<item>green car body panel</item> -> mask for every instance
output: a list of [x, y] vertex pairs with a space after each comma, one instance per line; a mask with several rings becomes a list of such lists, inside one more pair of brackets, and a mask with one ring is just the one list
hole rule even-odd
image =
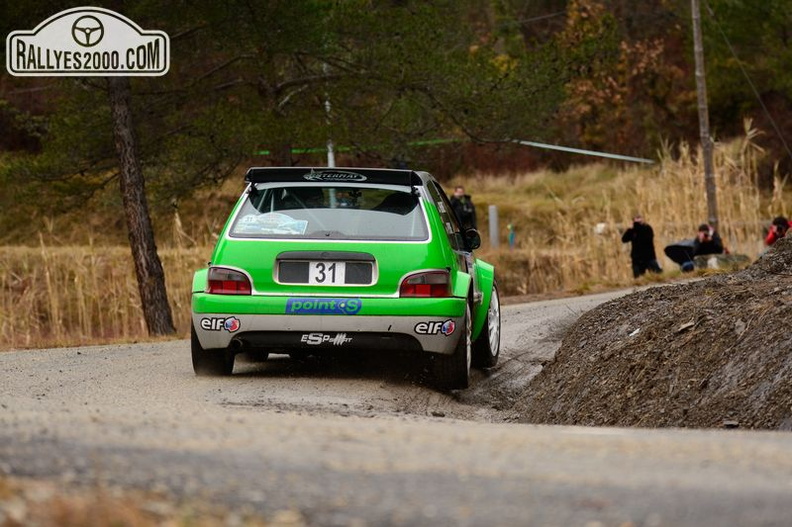
[[487, 318], [487, 313], [490, 303], [495, 277], [494, 266], [480, 259], [476, 259], [476, 267], [477, 279], [482, 295], [481, 304], [482, 308], [476, 310], [473, 318], [472, 339], [477, 340], [482, 330]]

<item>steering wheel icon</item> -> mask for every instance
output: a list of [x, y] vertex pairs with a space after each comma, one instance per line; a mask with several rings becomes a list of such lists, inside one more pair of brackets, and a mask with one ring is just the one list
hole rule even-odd
[[81, 17], [75, 21], [72, 27], [72, 35], [75, 41], [80, 45], [84, 47], [90, 47], [94, 46], [100, 42], [104, 35], [104, 28], [102, 23], [94, 16], [87, 15]]

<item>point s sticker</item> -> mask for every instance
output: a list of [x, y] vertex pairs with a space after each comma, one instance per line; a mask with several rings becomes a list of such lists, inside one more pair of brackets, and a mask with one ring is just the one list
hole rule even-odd
[[449, 336], [454, 333], [456, 325], [454, 321], [449, 319], [445, 321], [420, 322], [415, 326], [414, 330], [416, 334], [425, 335], [433, 335], [442, 334], [446, 336]]
[[289, 298], [286, 304], [286, 314], [305, 315], [355, 315], [362, 309], [362, 299], [356, 298]]
[[205, 330], [210, 331], [219, 331], [224, 330], [233, 333], [239, 330], [241, 326], [240, 320], [235, 317], [229, 317], [227, 318], [203, 318], [200, 322], [200, 327]]

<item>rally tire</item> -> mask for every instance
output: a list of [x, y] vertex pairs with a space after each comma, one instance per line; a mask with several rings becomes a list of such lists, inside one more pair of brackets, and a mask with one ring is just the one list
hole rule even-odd
[[497, 284], [493, 281], [492, 292], [484, 325], [478, 337], [473, 346], [473, 366], [481, 369], [492, 368], [497, 364], [500, 351], [501, 325], [501, 318], [500, 301]]
[[191, 325], [191, 350], [193, 367], [194, 371], [197, 376], [230, 376], [233, 370], [235, 357], [233, 353], [228, 350], [222, 349], [211, 349], [207, 350], [202, 347], [196, 333], [194, 326]]
[[472, 327], [470, 306], [466, 304], [466, 310], [462, 326], [463, 330], [460, 336], [459, 341], [453, 353], [449, 355], [441, 354], [433, 354], [432, 367], [433, 380], [436, 387], [443, 390], [464, 389], [468, 387], [470, 382], [470, 373], [472, 350], [471, 335]]

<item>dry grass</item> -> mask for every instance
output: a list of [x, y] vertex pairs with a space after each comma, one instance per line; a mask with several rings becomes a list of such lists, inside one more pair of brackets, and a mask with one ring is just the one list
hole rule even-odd
[[[638, 281], [644, 283], [678, 277], [677, 267], [663, 256], [662, 247], [674, 241], [692, 237], [707, 215], [703, 177], [698, 154], [683, 144], [677, 156], [663, 150], [658, 166], [617, 168], [609, 165], [588, 165], [561, 173], [543, 172], [514, 176], [477, 175], [449, 182], [464, 184], [477, 205], [485, 241], [479, 256], [496, 265], [503, 295], [517, 295], [567, 291], [582, 292], [633, 284], [628, 244], [621, 244], [620, 235], [639, 210], [656, 231], [655, 245], [665, 271], [662, 276], [648, 276]], [[69, 245], [51, 224], [41, 236], [37, 247], [8, 246], [0, 250], [0, 349], [72, 345], [147, 339], [128, 247], [120, 246]], [[715, 157], [721, 234], [730, 251], [754, 258], [762, 251], [763, 230], [773, 216], [788, 213], [783, 178], [777, 177], [773, 193], [762, 197], [755, 184], [757, 165], [762, 153], [752, 141], [756, 133], [747, 126], [744, 139], [716, 146]], [[191, 278], [193, 271], [203, 266], [211, 254], [210, 244], [226, 215], [209, 223], [196, 204], [193, 211], [183, 208], [184, 219], [174, 214], [168, 234], [169, 247], [160, 249], [175, 323], [181, 337], [188, 334]], [[499, 206], [501, 249], [488, 249], [486, 212], [489, 203]], [[212, 191], [211, 201], [225, 211], [238, 195], [238, 185]], [[514, 251], [507, 248], [508, 223], [516, 227], [517, 243]]]
[[[64, 246], [47, 245], [42, 237], [39, 247], [3, 247], [0, 254], [0, 349], [90, 344], [121, 340], [137, 340], [147, 338], [147, 333], [142, 316], [136, 281], [128, 247]], [[166, 276], [166, 284], [177, 330], [181, 336], [186, 336], [189, 330], [190, 291], [193, 271], [205, 265], [211, 252], [209, 248], [182, 248], [164, 248], [160, 253]]]
[[[585, 290], [596, 287], [633, 284], [629, 255], [630, 245], [621, 243], [621, 234], [630, 225], [633, 215], [640, 212], [655, 230], [655, 247], [666, 277], [678, 277], [678, 267], [663, 255], [664, 246], [682, 239], [694, 237], [698, 225], [706, 221], [707, 208], [700, 154], [683, 144], [674, 158], [667, 149], [661, 152], [661, 162], [655, 166], [617, 170], [607, 165], [591, 165], [559, 174], [548, 172], [512, 177], [482, 175], [454, 180], [452, 184], [463, 184], [476, 202], [480, 216], [479, 227], [487, 240], [487, 205], [498, 205], [500, 221], [500, 250], [484, 249], [482, 256], [496, 264], [502, 288], [512, 294], [528, 294], [559, 290]], [[758, 162], [763, 153], [752, 141], [756, 132], [747, 127], [743, 140], [715, 146], [715, 165], [721, 236], [730, 252], [748, 255], [753, 261], [763, 250], [764, 230], [774, 216], [789, 213], [785, 202], [784, 179], [776, 176], [774, 192], [762, 197], [755, 183]], [[513, 250], [507, 249], [507, 226], [515, 225], [517, 243]], [[640, 282], [649, 282], [664, 278], [647, 276]]]

